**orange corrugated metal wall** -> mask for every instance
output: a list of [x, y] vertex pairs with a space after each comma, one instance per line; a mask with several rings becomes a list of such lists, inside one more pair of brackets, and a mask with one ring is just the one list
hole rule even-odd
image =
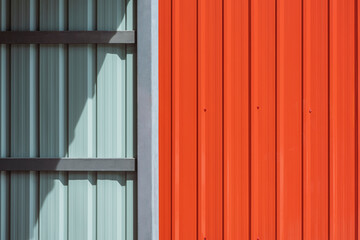
[[359, 220], [359, 166], [358, 162], [359, 134], [358, 34], [359, 30], [358, 15], [360, 10], [358, 0], [159, 0], [160, 126], [160, 240], [187, 240], [250, 239], [255, 240], [288, 239], [341, 240], [358, 239]]

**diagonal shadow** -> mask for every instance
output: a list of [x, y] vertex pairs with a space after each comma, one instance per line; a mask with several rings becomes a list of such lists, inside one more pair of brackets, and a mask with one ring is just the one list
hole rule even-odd
[[[64, 116], [63, 122], [52, 114], [59, 96], [54, 91], [54, 86], [47, 86], [51, 91], [44, 97], [48, 102], [44, 104], [41, 97], [41, 81], [39, 85], [40, 95], [38, 99], [40, 115], [45, 114], [38, 119], [39, 134], [37, 154], [41, 157], [133, 157], [134, 152], [128, 151], [127, 147], [126, 128], [124, 133], [119, 129], [112, 129], [106, 127], [114, 124], [111, 113], [114, 109], [118, 110], [117, 104], [123, 104], [116, 91], [109, 95], [106, 91], [119, 87], [104, 82], [110, 80], [111, 75], [108, 71], [119, 71], [118, 75], [114, 74], [117, 81], [124, 81], [128, 78], [120, 71], [127, 71], [126, 67], [119, 70], [117, 66], [123, 64], [127, 59], [127, 54], [134, 54], [134, 46], [128, 47], [121, 45], [102, 46], [88, 45], [74, 45], [68, 46], [51, 45], [38, 47], [39, 67], [41, 72], [42, 65], [50, 66], [53, 62], [41, 62], [41, 58], [46, 49], [50, 50], [47, 59], [59, 57], [51, 55], [51, 49], [63, 49], [64, 55], [64, 66], [69, 65], [64, 71], [68, 73], [68, 77], [64, 76], [64, 105], [69, 109], [64, 111], [58, 109], [58, 116]], [[19, 185], [12, 186], [17, 181], [12, 181], [17, 177], [29, 182], [27, 186], [31, 185], [34, 178], [38, 189], [38, 199], [33, 205], [35, 209], [28, 209], [31, 203], [20, 207], [29, 212], [28, 219], [24, 218], [18, 221], [11, 219], [16, 217], [12, 216], [13, 208], [9, 207], [7, 212], [8, 228], [2, 233], [6, 239], [38, 239], [67, 239], [72, 224], [62, 228], [68, 233], [57, 233], [60, 224], [59, 219], [52, 219], [47, 223], [43, 223], [41, 212], [45, 210], [49, 212], [61, 209], [70, 206], [59, 205], [60, 199], [57, 192], [60, 188], [69, 189], [69, 181], [84, 182], [90, 186], [96, 186], [97, 182], [103, 180], [110, 181], [122, 187], [126, 186], [125, 174], [113, 173], [106, 174], [86, 173], [47, 172], [33, 173], [19, 172], [21, 173], [7, 173], [9, 193], [16, 188], [16, 192], [29, 197], [32, 193], [20, 186], [24, 181], [20, 182]], [[112, 19], [113, 23], [108, 23], [113, 29], [100, 29], [98, 23], [98, 30], [117, 30], [119, 26], [125, 22], [125, 11], [121, 11], [116, 19]], [[55, 64], [47, 74], [49, 84], [59, 85], [59, 79], [57, 75], [62, 74], [56, 68]], [[48, 125], [44, 130], [49, 130], [50, 134], [45, 134], [46, 139], [42, 139], [40, 119], [45, 119]], [[38, 229], [44, 224], [53, 228], [47, 230], [53, 235], [41, 236], [42, 229]], [[102, 120], [104, 127], [97, 124], [85, 124], [91, 117], [95, 121]], [[9, 206], [14, 202], [15, 192], [7, 195]], [[17, 91], [12, 89], [10, 95], [14, 98], [25, 103], [21, 96], [12, 96]], [[78, 236], [78, 239], [98, 239], [91, 235], [85, 236]], [[116, 133], [123, 134], [120, 141], [113, 141]], [[66, 134], [59, 137], [59, 128], [67, 129]], [[46, 8], [51, 14], [54, 10], [50, 3]], [[135, 174], [127, 174], [130, 180], [135, 180]], [[105, 214], [111, 214], [112, 209], [104, 208]], [[84, 0], [66, 0], [81, 3], [88, 2]], [[44, 5], [52, 0], [38, 0]], [[124, 2], [124, 8], [131, 0], [117, 0]], [[70, 220], [71, 210], [66, 210], [68, 219]], [[48, 210], [49, 206], [56, 206], [60, 208]], [[109, 3], [117, 1], [115, 0], [100, 0]], [[41, 146], [46, 146], [50, 149], [43, 151]], [[104, 239], [108, 233], [104, 233], [99, 239]], [[99, 101], [99, 94], [102, 94], [103, 101]], [[15, 152], [14, 147], [10, 146], [10, 152]], [[135, 86], [131, 95], [135, 98]], [[10, 81], [9, 87], [14, 88], [14, 84]], [[86, 63], [86, 66], [79, 67], [80, 63]], [[33, 226], [29, 226], [28, 220], [30, 223], [33, 219]], [[101, 137], [93, 136], [100, 132]], [[108, 103], [116, 105], [109, 108]], [[73, 222], [76, 223], [76, 217], [75, 213]], [[25, 232], [19, 233], [18, 228]], [[10, 49], [11, 57], [14, 51]], [[116, 151], [119, 148], [125, 148], [120, 151]], [[83, 9], [76, 9], [76, 11], [83, 11]], [[11, 112], [18, 112], [14, 108]], [[19, 211], [17, 217], [22, 215]], [[15, 0], [21, 2], [27, 0]], [[81, 197], [81, 194], [73, 196]], [[103, 127], [103, 131], [98, 130]], [[93, 135], [89, 136], [90, 131]]]

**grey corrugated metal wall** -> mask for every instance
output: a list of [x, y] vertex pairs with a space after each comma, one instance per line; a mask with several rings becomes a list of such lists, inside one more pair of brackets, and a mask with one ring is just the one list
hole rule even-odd
[[[0, 157], [135, 157], [134, 101], [135, 67], [135, 46], [115, 45], [14, 45], [10, 46], [0, 45]], [[0, 240], [11, 239], [136, 239], [134, 227], [136, 173], [58, 172], [4, 172], [0, 173]], [[0, 0], [0, 31], [89, 30], [135, 30], [135, 0]]]

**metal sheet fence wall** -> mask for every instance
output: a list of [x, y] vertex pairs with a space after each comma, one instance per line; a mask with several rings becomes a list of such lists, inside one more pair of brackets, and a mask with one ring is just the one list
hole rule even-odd
[[255, 240], [286, 239], [359, 239], [359, 105], [359, 37], [359, 4], [357, 0], [293, 0], [160, 0], [159, 37], [160, 87], [160, 239], [208, 239], [251, 239]]
[[[135, 46], [115, 45], [0, 45], [0, 152], [2, 157], [116, 157], [120, 158], [135, 157], [134, 103]], [[98, 173], [94, 172], [4, 172], [0, 172], [0, 240], [32, 239], [135, 239], [136, 174], [123, 172]], [[91, 30], [134, 30], [135, 26], [134, 18], [136, 9], [134, 0], [88, 0], [0, 0], [0, 31]]]

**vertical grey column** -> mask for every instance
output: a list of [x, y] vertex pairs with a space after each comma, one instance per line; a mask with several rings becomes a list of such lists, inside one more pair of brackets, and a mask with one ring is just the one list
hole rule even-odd
[[[125, 45], [107, 45], [99, 44], [97, 48], [97, 157], [103, 158], [110, 157], [115, 157], [124, 158], [126, 150], [126, 92]], [[97, 236], [99, 240], [112, 239], [118, 239], [125, 240], [126, 238], [126, 189], [125, 173], [118, 172], [106, 173], [99, 172], [97, 180], [97, 221], [98, 223]], [[97, 30], [113, 31], [120, 30], [125, 30], [125, 0], [104, 0], [102, 1], [97, 1]]]
[[158, 0], [137, 0], [137, 73], [138, 71], [137, 80], [137, 117], [138, 121], [137, 124], [138, 135], [137, 142], [137, 172], [138, 210], [138, 237], [140, 240], [147, 239], [159, 239], [159, 222], [158, 181]]
[[[10, 152], [9, 135], [9, 120], [10, 116], [9, 111], [9, 83], [10, 85], [9, 78], [9, 59], [9, 46], [4, 45], [0, 45], [0, 157], [8, 157]], [[9, 196], [9, 173], [1, 170], [0, 175], [0, 240], [9, 240], [9, 205], [10, 201]], [[6, 31], [10, 30], [9, 19], [10, 16], [9, 11], [9, 0], [0, 0], [0, 31]]]
[[[96, 53], [94, 45], [69, 45], [69, 57], [68, 68], [69, 72], [68, 101], [69, 99], [68, 119], [69, 123], [68, 130], [69, 157], [96, 157], [96, 71], [96, 65], [95, 61]], [[89, 240], [96, 239], [96, 173], [69, 173], [68, 185], [69, 189], [68, 193], [69, 205], [69, 230], [69, 240], [76, 240], [80, 239]], [[96, 0], [69, 0], [69, 18], [68, 22], [70, 31], [75, 30], [95, 30], [96, 22]]]
[[[135, 157], [136, 147], [136, 74], [136, 47], [133, 45], [127, 45], [126, 48], [126, 157]], [[127, 211], [126, 215], [127, 229], [127, 240], [137, 239], [136, 222], [136, 172], [126, 172], [126, 193]], [[126, 0], [126, 30], [136, 30], [136, 0]]]
[[[37, 157], [38, 155], [38, 49], [36, 45], [13, 45], [11, 48], [11, 157]], [[11, 205], [10, 209], [11, 239], [25, 239], [34, 240], [38, 239], [38, 177], [36, 172], [11, 172]], [[38, 26], [37, 19], [38, 2], [35, 0], [11, 0], [11, 31], [36, 31]]]
[[[64, 45], [41, 45], [40, 48], [39, 89], [40, 93], [40, 125], [39, 123], [40, 132], [39, 136], [40, 142], [40, 157], [65, 157], [67, 153], [67, 47]], [[49, 239], [56, 240], [67, 240], [67, 174], [63, 172], [40, 172], [40, 187], [39, 238], [45, 240]], [[40, 0], [39, 11], [39, 19], [40, 31], [62, 31], [67, 30], [67, 0]]]

